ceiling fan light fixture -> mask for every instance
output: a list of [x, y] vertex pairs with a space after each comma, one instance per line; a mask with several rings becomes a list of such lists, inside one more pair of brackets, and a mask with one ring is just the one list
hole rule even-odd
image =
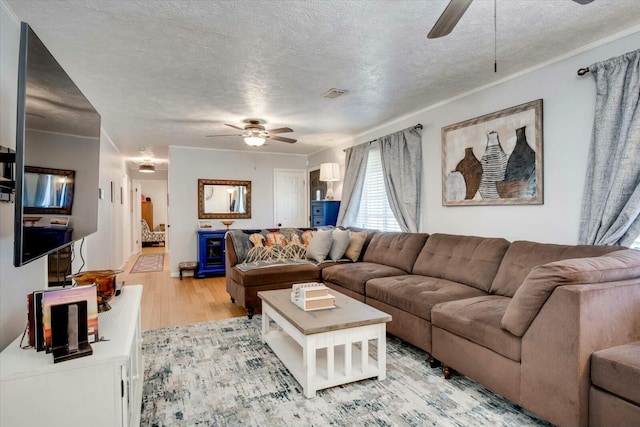
[[266, 139], [258, 136], [250, 136], [244, 138], [245, 143], [250, 146], [254, 146], [255, 147], [263, 145]]
[[144, 173], [155, 173], [155, 165], [152, 163], [143, 163], [139, 165], [139, 172]]

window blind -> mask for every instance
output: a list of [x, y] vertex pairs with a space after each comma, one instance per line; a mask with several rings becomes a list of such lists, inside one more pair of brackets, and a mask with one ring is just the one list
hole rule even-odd
[[379, 149], [369, 151], [361, 201], [357, 219], [357, 226], [364, 228], [385, 231], [402, 231], [389, 206], [385, 188], [380, 153]]

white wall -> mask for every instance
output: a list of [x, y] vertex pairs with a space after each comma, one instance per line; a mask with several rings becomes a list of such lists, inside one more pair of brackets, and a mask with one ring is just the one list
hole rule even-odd
[[[100, 146], [100, 167], [99, 188], [104, 189], [104, 198], [98, 200], [98, 231], [87, 238], [85, 244], [87, 248], [86, 270], [101, 269], [114, 269], [121, 268], [126, 262], [131, 254], [130, 231], [131, 224], [130, 203], [130, 198], [128, 193], [129, 183], [125, 161], [123, 157], [115, 147], [106, 132], [102, 128]], [[111, 191], [113, 187], [113, 202]]]
[[[424, 127], [422, 140], [423, 146], [423, 190], [421, 231], [503, 237], [509, 240], [523, 239], [546, 242], [572, 244], [577, 243], [579, 218], [588, 150], [593, 122], [595, 99], [595, 88], [592, 76], [577, 77], [576, 69], [637, 49], [640, 44], [640, 31], [612, 42], [585, 51], [567, 59], [541, 67], [523, 75], [452, 101], [426, 109], [358, 136], [354, 145], [421, 123]], [[474, 206], [442, 207], [441, 128], [445, 126], [534, 100], [543, 98], [544, 204], [531, 206]], [[310, 156], [309, 165], [329, 161], [345, 162], [341, 147]]]
[[[240, 228], [244, 229], [274, 227], [274, 216], [273, 191], [274, 169], [278, 168], [306, 170], [306, 156], [283, 154], [272, 154], [176, 147], [171, 146], [169, 150], [169, 251], [171, 255], [171, 275], [178, 275], [177, 263], [184, 261], [197, 261], [197, 237], [196, 233], [198, 220], [198, 179], [251, 180], [251, 205], [252, 217], [248, 219], [237, 219], [231, 228]], [[212, 220], [215, 228], [225, 229], [219, 220]]]

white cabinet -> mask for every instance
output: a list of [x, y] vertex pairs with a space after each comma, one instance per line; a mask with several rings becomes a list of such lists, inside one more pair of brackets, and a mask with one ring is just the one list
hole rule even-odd
[[144, 365], [141, 347], [140, 309], [142, 286], [124, 286], [121, 294], [110, 302], [112, 309], [99, 315], [99, 335], [110, 341], [92, 343], [93, 355], [54, 364], [52, 355], [30, 349], [24, 350], [19, 347], [20, 336], [0, 354], [0, 426], [29, 426], [38, 425], [91, 427], [124, 427], [139, 426], [140, 419]]

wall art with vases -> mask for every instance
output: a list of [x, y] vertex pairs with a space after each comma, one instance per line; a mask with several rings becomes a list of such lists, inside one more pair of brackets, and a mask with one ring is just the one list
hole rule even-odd
[[524, 104], [444, 127], [442, 133], [443, 206], [474, 205], [543, 204], [543, 163], [542, 149], [543, 143], [542, 112], [543, 100], [539, 99]]

